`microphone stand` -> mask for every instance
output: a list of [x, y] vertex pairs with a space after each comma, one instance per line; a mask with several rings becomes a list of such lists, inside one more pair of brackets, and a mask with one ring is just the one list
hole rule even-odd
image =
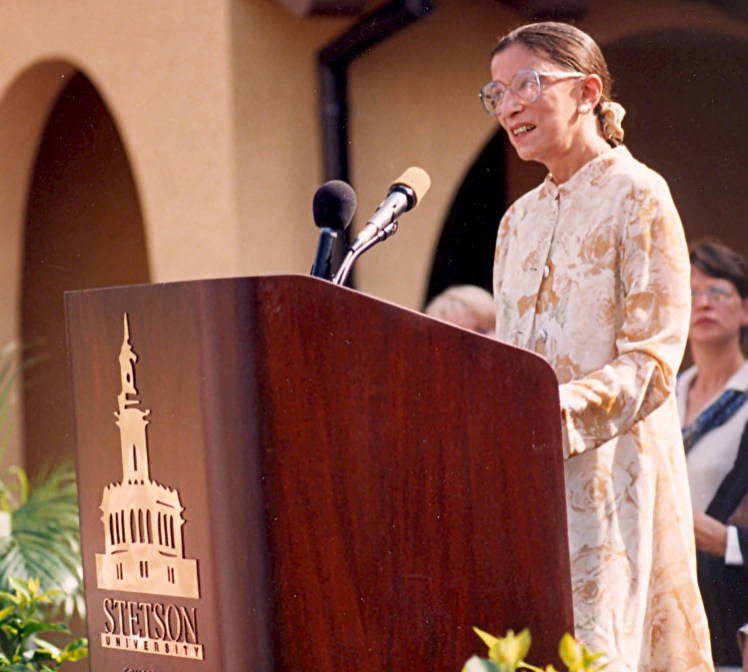
[[311, 275], [317, 277], [329, 280], [333, 274], [333, 257], [340, 231], [324, 227], [320, 230], [320, 234], [317, 251], [311, 271]]
[[395, 233], [398, 227], [398, 222], [395, 220], [388, 224], [371, 239], [356, 249], [354, 250], [349, 249], [340, 267], [337, 272], [332, 278], [332, 282], [337, 285], [343, 285], [352, 269], [353, 265], [360, 256], [372, 247]]

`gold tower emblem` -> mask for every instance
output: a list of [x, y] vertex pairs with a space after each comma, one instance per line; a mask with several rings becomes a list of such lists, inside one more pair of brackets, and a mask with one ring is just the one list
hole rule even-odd
[[184, 558], [182, 531], [184, 522], [179, 492], [151, 480], [149, 473], [148, 450], [146, 431], [150, 410], [140, 410], [136, 387], [134, 364], [138, 359], [130, 343], [128, 316], [124, 315], [124, 338], [119, 357], [122, 388], [118, 398], [118, 410], [115, 414], [120, 436], [123, 475], [121, 483], [112, 483], [104, 489], [101, 506], [105, 537], [105, 552], [96, 554], [97, 585], [99, 589], [117, 590], [195, 599], [199, 598], [199, 586], [197, 560]]

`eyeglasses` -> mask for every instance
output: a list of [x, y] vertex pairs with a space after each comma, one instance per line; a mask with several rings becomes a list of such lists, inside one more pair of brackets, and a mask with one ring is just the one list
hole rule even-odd
[[734, 292], [731, 290], [725, 289], [718, 287], [711, 286], [704, 289], [692, 288], [691, 291], [691, 296], [692, 302], [695, 302], [702, 294], [706, 296], [710, 303], [716, 303], [720, 304], [725, 303], [734, 296]]
[[563, 72], [541, 73], [533, 69], [526, 69], [516, 73], [508, 86], [501, 82], [493, 80], [487, 83], [482, 87], [479, 96], [486, 111], [491, 115], [495, 116], [499, 114], [501, 104], [506, 94], [510, 90], [519, 101], [526, 105], [534, 103], [539, 97], [541, 93], [541, 81], [545, 78], [553, 78], [560, 79], [585, 77], [584, 73], [576, 72]]

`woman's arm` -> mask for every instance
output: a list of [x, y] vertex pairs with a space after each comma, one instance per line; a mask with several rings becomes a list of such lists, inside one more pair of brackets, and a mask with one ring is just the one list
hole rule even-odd
[[694, 512], [693, 516], [696, 545], [697, 548], [711, 555], [724, 558], [726, 554], [727, 546], [727, 526], [714, 518], [704, 513], [698, 512]]
[[664, 193], [633, 192], [627, 197], [636, 200], [623, 224], [620, 260], [620, 306], [621, 322], [616, 339], [617, 357], [604, 367], [560, 386], [565, 449], [568, 457], [595, 448], [626, 431], [657, 408], [672, 394], [676, 373], [682, 359], [687, 337], [690, 306], [690, 268], [687, 248], [680, 220], [663, 182]]

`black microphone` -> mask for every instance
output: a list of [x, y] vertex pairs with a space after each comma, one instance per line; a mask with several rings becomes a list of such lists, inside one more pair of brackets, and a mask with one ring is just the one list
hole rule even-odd
[[323, 184], [316, 192], [313, 199], [313, 213], [315, 224], [320, 230], [320, 234], [316, 256], [311, 271], [312, 276], [330, 280], [337, 269], [333, 269], [333, 254], [339, 235], [349, 226], [357, 206], [357, 199], [353, 188], [345, 182], [340, 180], [332, 180]]
[[349, 251], [354, 252], [370, 241], [398, 219], [400, 215], [414, 208], [430, 187], [431, 181], [426, 171], [417, 167], [410, 167], [390, 186], [387, 197], [350, 246]]

